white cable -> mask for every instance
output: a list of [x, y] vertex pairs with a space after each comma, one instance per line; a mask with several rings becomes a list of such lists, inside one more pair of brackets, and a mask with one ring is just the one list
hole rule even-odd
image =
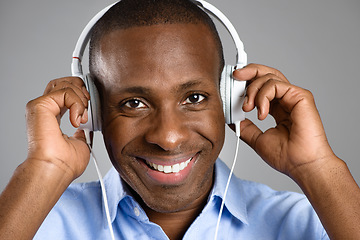
[[107, 221], [112, 240], [115, 240], [114, 233], [110, 217], [109, 209], [108, 204], [107, 195], [105, 189], [104, 183], [102, 179], [102, 175], [99, 169], [96, 158], [93, 151], [92, 150], [90, 142], [91, 142], [89, 132], [89, 130], [85, 129], [84, 128], [85, 138], [86, 136], [86, 141], [90, 150], [90, 153], [91, 155], [96, 169], [100, 183], [103, 199], [105, 210]]
[[236, 163], [238, 152], [240, 140], [240, 121], [239, 121], [235, 123], [237, 140], [236, 147], [235, 155], [234, 158], [230, 173], [228, 178], [224, 193], [223, 199], [222, 200], [220, 209], [217, 221], [217, 223], [215, 231], [214, 240], [218, 240], [217, 239], [219, 228], [220, 222], [224, 206], [227, 193], [231, 178], [233, 174], [234, 168]]

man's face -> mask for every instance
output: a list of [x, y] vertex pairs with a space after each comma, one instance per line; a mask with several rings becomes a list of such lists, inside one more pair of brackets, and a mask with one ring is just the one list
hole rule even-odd
[[151, 209], [160, 212], [172, 212], [187, 208], [197, 199], [208, 194], [212, 186], [214, 165], [224, 141], [224, 119], [221, 100], [218, 87], [219, 83], [219, 59], [215, 43], [208, 29], [201, 24], [167, 24], [132, 28], [113, 31], [102, 38], [96, 60], [98, 73], [103, 89], [102, 95], [103, 101], [103, 131], [104, 139], [111, 161], [122, 177]]

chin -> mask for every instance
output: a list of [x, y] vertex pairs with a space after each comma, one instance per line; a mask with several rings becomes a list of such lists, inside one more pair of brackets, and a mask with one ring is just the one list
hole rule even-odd
[[199, 180], [197, 184], [178, 186], [160, 186], [154, 191], [135, 191], [133, 188], [132, 190], [136, 199], [145, 209], [147, 208], [159, 213], [172, 213], [177, 212], [188, 209], [196, 208], [200, 205], [204, 206], [206, 203], [210, 192], [213, 185], [213, 173], [214, 169], [212, 165], [205, 174], [201, 174], [202, 178], [202, 181]]

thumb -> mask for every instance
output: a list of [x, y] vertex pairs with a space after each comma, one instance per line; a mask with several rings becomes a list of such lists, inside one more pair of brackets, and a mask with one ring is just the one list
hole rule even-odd
[[[76, 129], [78, 130], [73, 134], [73, 137], [86, 143], [87, 145], [88, 143], [86, 136], [85, 131], [85, 130], [80, 129]], [[90, 141], [90, 145], [92, 148], [94, 134], [93, 131], [90, 131], [89, 134]]]
[[242, 121], [240, 125], [240, 138], [248, 145], [257, 152], [257, 142], [258, 138], [264, 133], [251, 121], [252, 120], [246, 119]]
[[86, 139], [84, 131], [80, 129], [77, 129], [75, 133], [74, 132], [73, 137], [86, 143]]

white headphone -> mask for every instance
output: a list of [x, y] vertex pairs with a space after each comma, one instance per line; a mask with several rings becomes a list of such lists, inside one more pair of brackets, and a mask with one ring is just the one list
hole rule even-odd
[[[209, 15], [218, 19], [228, 31], [232, 38], [235, 44], [237, 52], [237, 62], [235, 66], [231, 65], [225, 65], [221, 75], [220, 86], [221, 98], [222, 98], [225, 121], [227, 124], [239, 122], [245, 118], [245, 114], [242, 109], [243, 102], [245, 95], [245, 81], [234, 81], [233, 76], [233, 71], [236, 69], [243, 68], [247, 63], [247, 55], [244, 50], [244, 46], [236, 30], [230, 21], [222, 12], [212, 5], [202, 0], [193, 0], [193, 2]], [[88, 122], [80, 126], [81, 129], [87, 129], [90, 131], [101, 131], [100, 105], [100, 101], [98, 92], [94, 83], [89, 74], [84, 75], [82, 69], [81, 61], [86, 47], [89, 41], [93, 27], [97, 22], [116, 2], [103, 9], [91, 19], [82, 32], [78, 40], [73, 53], [71, 66], [72, 76], [80, 77], [84, 81], [91, 98], [88, 109]]]

